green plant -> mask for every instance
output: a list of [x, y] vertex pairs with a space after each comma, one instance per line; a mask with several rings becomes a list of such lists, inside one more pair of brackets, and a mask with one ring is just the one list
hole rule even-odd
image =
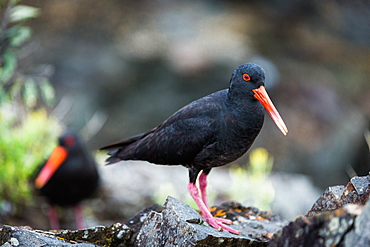
[[25, 115], [23, 120], [19, 122], [17, 111], [19, 111], [16, 106], [8, 104], [4, 104], [0, 106], [0, 199], [7, 201], [15, 205], [27, 204], [30, 200], [32, 196], [32, 187], [29, 183], [30, 176], [35, 170], [37, 166], [41, 165], [45, 158], [49, 155], [56, 144], [57, 137], [61, 130], [61, 126], [57, 120], [48, 116], [45, 110], [39, 110], [30, 112]]
[[240, 165], [234, 164], [230, 169], [230, 175], [232, 182], [232, 184], [228, 193], [232, 199], [247, 205], [248, 206], [254, 206], [264, 210], [270, 210], [270, 204], [272, 203], [274, 196], [274, 190], [268, 176], [271, 172], [273, 165], [273, 158], [265, 148], [258, 148], [251, 151], [249, 158], [249, 165], [245, 168], [238, 166]]
[[[51, 152], [61, 131], [61, 126], [57, 119], [49, 116], [44, 108], [36, 109], [38, 99], [42, 98], [47, 105], [52, 105], [54, 98], [54, 90], [44, 72], [30, 74], [22, 64], [22, 60], [32, 33], [30, 28], [24, 25], [24, 22], [37, 16], [39, 12], [38, 8], [22, 5], [17, 5], [18, 0], [0, 1], [0, 10], [2, 9], [0, 32], [0, 214], [9, 213], [17, 214], [17, 212], [22, 206], [31, 202], [33, 188], [29, 180], [38, 165], [42, 163]], [[10, 208], [12, 212], [3, 209]]]
[[24, 5], [17, 5], [18, 0], [11, 0], [1, 2], [2, 7], [7, 6], [2, 14], [0, 30], [0, 104], [7, 100], [18, 101], [22, 101], [26, 107], [31, 108], [36, 106], [39, 93], [46, 104], [51, 105], [54, 99], [54, 90], [48, 79], [47, 66], [39, 68], [44, 68], [35, 73], [25, 72], [28, 70], [21, 66], [22, 59], [28, 51], [27, 43], [30, 39], [32, 34], [32, 29], [24, 25], [25, 21], [38, 16], [39, 10], [33, 7]]

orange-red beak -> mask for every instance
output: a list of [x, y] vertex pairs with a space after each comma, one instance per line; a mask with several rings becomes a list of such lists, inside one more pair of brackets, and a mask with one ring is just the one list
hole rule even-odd
[[266, 91], [264, 86], [260, 86], [259, 88], [252, 90], [255, 94], [254, 93], [254, 97], [260, 101], [275, 123], [282, 133], [285, 135], [289, 132], [283, 120], [273, 104]]
[[68, 153], [66, 149], [64, 147], [58, 146], [53, 150], [53, 151], [50, 157], [47, 161], [46, 163], [37, 177], [35, 181], [35, 187], [39, 189], [43, 187], [50, 179], [66, 158]]

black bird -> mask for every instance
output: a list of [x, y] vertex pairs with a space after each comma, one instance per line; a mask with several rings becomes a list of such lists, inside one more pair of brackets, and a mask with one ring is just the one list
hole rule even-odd
[[[192, 102], [179, 110], [157, 127], [149, 131], [101, 148], [102, 149], [114, 149], [107, 160], [108, 164], [115, 163], [122, 160], [142, 160], [157, 164], [168, 165], [182, 165], [188, 168], [190, 181], [188, 185], [188, 190], [198, 206], [205, 221], [215, 228], [225, 230], [236, 234], [240, 233], [224, 224], [232, 224], [230, 220], [213, 217], [210, 212], [206, 195], [207, 177], [212, 168], [225, 165], [239, 158], [249, 149], [262, 127], [264, 120], [264, 107], [285, 136], [288, 131], [282, 119], [270, 99], [264, 87], [265, 79], [265, 71], [259, 66], [252, 63], [247, 63], [237, 67], [232, 75], [229, 88], [214, 93]], [[200, 195], [196, 183], [198, 175], [202, 171], [199, 178]]]
[[93, 195], [97, 190], [99, 186], [99, 176], [97, 166], [95, 160], [87, 150], [81, 138], [75, 133], [66, 133], [59, 137], [59, 145], [53, 151], [49, 158], [43, 165], [40, 172], [34, 182], [36, 189], [38, 189], [41, 195], [45, 196], [51, 205], [49, 212], [50, 226], [53, 229], [59, 229], [59, 225], [58, 216], [55, 210], [54, 206], [59, 206], [64, 207], [73, 206], [76, 224], [76, 228], [80, 229], [84, 228], [83, 216], [79, 204], [83, 200]]

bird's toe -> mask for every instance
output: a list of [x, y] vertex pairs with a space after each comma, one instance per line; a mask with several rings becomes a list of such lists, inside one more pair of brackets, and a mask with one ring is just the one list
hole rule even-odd
[[217, 229], [229, 232], [234, 234], [238, 234], [242, 233], [232, 228], [225, 225], [223, 224], [232, 224], [232, 221], [231, 221], [227, 219], [217, 218], [213, 217], [213, 218], [207, 221], [211, 226]]

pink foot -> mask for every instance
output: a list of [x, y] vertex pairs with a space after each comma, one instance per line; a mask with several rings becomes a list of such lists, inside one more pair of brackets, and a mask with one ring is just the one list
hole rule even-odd
[[232, 220], [222, 218], [214, 217], [213, 218], [220, 223], [226, 224], [230, 225], [234, 223], [231, 221]]
[[[222, 230], [227, 231], [234, 234], [238, 234], [242, 233], [232, 228], [225, 225], [224, 224], [233, 223], [230, 220], [219, 218], [218, 218], [211, 216], [213, 218], [207, 218], [207, 220], [205, 216], [203, 216], [204, 220], [210, 225], [215, 228], [221, 231]], [[226, 223], [225, 220], [226, 220], [228, 222]]]
[[203, 219], [211, 226], [219, 230], [222, 230], [227, 231], [234, 234], [238, 234], [242, 233], [232, 228], [225, 225], [223, 224], [232, 224], [232, 221], [225, 219], [221, 218], [213, 217], [209, 209], [205, 204], [202, 199], [199, 195], [199, 191], [194, 183], [189, 182], [188, 186], [188, 190], [190, 194], [193, 198], [197, 204], [202, 214]]
[[[208, 174], [204, 172], [202, 172], [199, 177], [199, 184], [201, 196], [203, 202], [207, 209], [209, 209], [209, 205], [207, 195], [206, 189], [207, 185], [207, 180]], [[226, 224], [231, 225], [232, 223], [232, 221], [230, 220], [221, 218], [213, 217], [215, 221], [219, 223], [220, 224]]]

